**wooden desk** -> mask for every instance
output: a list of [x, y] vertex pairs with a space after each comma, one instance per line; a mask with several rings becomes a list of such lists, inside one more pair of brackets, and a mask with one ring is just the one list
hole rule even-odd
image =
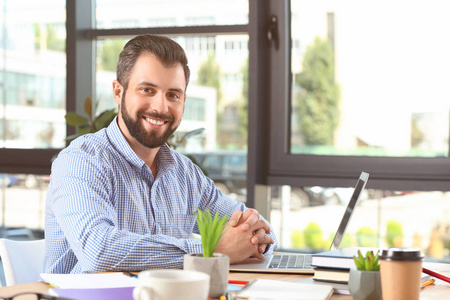
[[[303, 278], [310, 277], [307, 275], [277, 274], [247, 273], [235, 272], [230, 272], [229, 279], [250, 281], [258, 278], [273, 279], [287, 281], [295, 281]], [[450, 284], [437, 279], [434, 285], [422, 289], [420, 299], [423, 300], [435, 300], [450, 299]], [[0, 297], [7, 297], [22, 292], [38, 292], [44, 294], [48, 292], [49, 287], [50, 286], [42, 282], [35, 282], [31, 283], [23, 284], [13, 286], [0, 288]], [[432, 270], [447, 276], [450, 276], [450, 264], [432, 263], [424, 263], [424, 267]], [[335, 294], [330, 298], [333, 300], [350, 300], [353, 298], [349, 295], [339, 295]]]

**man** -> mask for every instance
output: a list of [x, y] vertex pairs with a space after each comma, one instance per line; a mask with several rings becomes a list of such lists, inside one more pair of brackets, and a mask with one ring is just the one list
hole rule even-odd
[[196, 210], [210, 208], [213, 213], [219, 212], [219, 216], [232, 216], [227, 224], [231, 225], [217, 245], [216, 252], [228, 255], [232, 264], [252, 256], [262, 259], [264, 251], [272, 251], [276, 244], [276, 239], [270, 226], [255, 209], [247, 209], [244, 205], [221, 193], [210, 179], [204, 176], [201, 170], [186, 157], [170, 149], [165, 143], [179, 125], [182, 117], [190, 73], [184, 51], [178, 44], [166, 37], [150, 35], [142, 35], [128, 41], [120, 55], [117, 70], [117, 80], [113, 80], [113, 97], [119, 108], [118, 116], [108, 127], [94, 134], [87, 134], [75, 140], [59, 154], [52, 166], [51, 180], [47, 196], [45, 233], [46, 241], [45, 272], [56, 273], [89, 273], [106, 271], [137, 270], [156, 268], [182, 268], [184, 253], [202, 253], [200, 240], [190, 238], [190, 233], [198, 233], [195, 217]]

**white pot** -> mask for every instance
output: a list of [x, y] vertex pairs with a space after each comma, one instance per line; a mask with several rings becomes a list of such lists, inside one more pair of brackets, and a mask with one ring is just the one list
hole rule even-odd
[[381, 300], [382, 296], [380, 272], [378, 271], [362, 271], [351, 268], [349, 276], [349, 283], [348, 281], [349, 290], [354, 300]]
[[184, 257], [184, 269], [198, 271], [206, 273], [210, 275], [210, 286], [209, 297], [214, 298], [218, 298], [221, 296], [226, 294], [228, 285], [229, 265], [229, 257], [223, 254], [214, 253], [214, 257], [203, 257], [203, 253], [196, 253], [194, 254], [186, 254]]

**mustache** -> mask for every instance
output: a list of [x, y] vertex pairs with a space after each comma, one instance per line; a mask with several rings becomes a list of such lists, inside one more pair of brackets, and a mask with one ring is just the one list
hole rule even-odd
[[170, 122], [174, 121], [174, 117], [170, 115], [166, 114], [161, 114], [156, 112], [152, 112], [138, 111], [137, 116], [139, 117], [137, 118], [146, 117], [158, 119], [162, 119], [161, 120]]

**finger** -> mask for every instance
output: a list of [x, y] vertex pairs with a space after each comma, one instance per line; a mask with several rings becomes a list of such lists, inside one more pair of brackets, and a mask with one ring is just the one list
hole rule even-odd
[[243, 231], [247, 231], [248, 230], [257, 223], [259, 219], [259, 212], [253, 209], [248, 209], [244, 212], [243, 216], [243, 220], [245, 220], [242, 227]]
[[265, 236], [265, 230], [262, 228], [254, 232], [254, 234], [252, 238], [251, 239], [252, 244], [256, 245], [259, 244], [260, 244], [260, 242]]
[[260, 229], [262, 229], [264, 230], [266, 234], [270, 234], [270, 227], [268, 223], [266, 221], [262, 220], [258, 220], [251, 228], [252, 231], [255, 232]]
[[273, 238], [268, 235], [265, 235], [264, 237], [259, 240], [259, 243], [260, 245], [265, 244], [270, 245], [268, 244], [273, 244], [274, 242]]
[[259, 252], [259, 248], [252, 256], [258, 259], [262, 260], [266, 257], [261, 253]]
[[262, 244], [258, 247], [258, 251], [262, 254], [264, 253], [268, 245], [266, 244]]
[[238, 226], [240, 222], [243, 215], [242, 211], [235, 211], [232, 215], [229, 221], [229, 224], [233, 227], [234, 227]]

